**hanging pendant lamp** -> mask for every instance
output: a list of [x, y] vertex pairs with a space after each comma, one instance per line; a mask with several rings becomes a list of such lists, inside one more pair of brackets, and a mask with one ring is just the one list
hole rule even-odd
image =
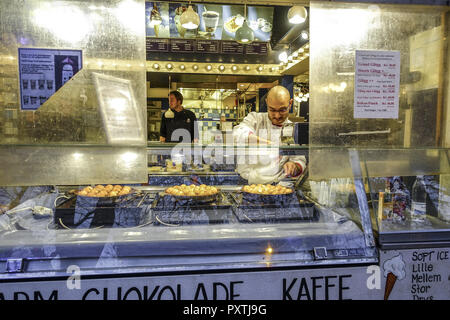
[[193, 30], [193, 29], [197, 29], [200, 23], [200, 20], [199, 16], [193, 9], [189, 1], [189, 6], [187, 10], [181, 15], [180, 19], [180, 23], [183, 28]]
[[244, 12], [245, 18], [243, 24], [236, 32], [235, 35], [235, 39], [238, 43], [247, 44], [248, 44], [254, 41], [254, 33], [252, 29], [249, 26], [247, 22], [246, 3], [245, 6], [245, 14]]

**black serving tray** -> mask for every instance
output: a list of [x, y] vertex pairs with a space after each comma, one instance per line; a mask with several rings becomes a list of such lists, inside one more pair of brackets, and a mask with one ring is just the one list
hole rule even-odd
[[235, 213], [239, 222], [244, 223], [254, 223], [259, 222], [270, 223], [293, 222], [309, 222], [318, 221], [319, 217], [319, 213], [314, 203], [302, 199], [294, 192], [290, 194], [276, 195], [267, 196], [243, 193], [236, 198], [238, 204], [235, 209]]
[[150, 219], [150, 203], [151, 199], [142, 194], [131, 194], [120, 197], [101, 197], [92, 197], [72, 196], [59, 203], [55, 208], [54, 223], [58, 229], [75, 229], [111, 227], [133, 227], [141, 225]]
[[220, 224], [236, 222], [231, 203], [219, 193], [217, 198], [204, 200], [198, 199], [181, 199], [171, 195], [163, 194], [158, 196], [152, 209], [152, 214], [154, 225], [171, 226], [206, 224]]

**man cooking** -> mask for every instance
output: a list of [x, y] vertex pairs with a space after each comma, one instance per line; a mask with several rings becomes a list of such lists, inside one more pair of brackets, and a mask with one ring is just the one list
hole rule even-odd
[[169, 108], [162, 116], [160, 134], [160, 142], [180, 142], [189, 143], [198, 141], [198, 133], [197, 120], [195, 114], [191, 111], [186, 109], [182, 106], [183, 100], [183, 95], [178, 91], [171, 91], [169, 94]]
[[234, 140], [238, 145], [253, 144], [258, 144], [260, 147], [258, 151], [259, 156], [252, 160], [246, 159], [245, 163], [238, 163], [237, 170], [241, 177], [247, 180], [249, 184], [257, 184], [276, 183], [288, 177], [297, 177], [306, 169], [306, 158], [303, 156], [280, 156], [278, 148], [273, 148], [281, 143], [281, 134], [283, 125], [291, 122], [288, 118], [290, 108], [293, 101], [288, 90], [284, 87], [279, 85], [274, 87], [268, 92], [266, 100], [267, 109], [268, 113], [260, 113], [252, 112], [247, 115], [240, 124], [233, 129], [233, 136]]

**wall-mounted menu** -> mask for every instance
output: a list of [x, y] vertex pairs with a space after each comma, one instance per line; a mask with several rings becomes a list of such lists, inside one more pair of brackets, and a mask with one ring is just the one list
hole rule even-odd
[[149, 52], [168, 52], [169, 50], [169, 39], [157, 39], [147, 38], [146, 41], [146, 51]]
[[245, 47], [245, 53], [248, 54], [264, 55], [268, 53], [268, 43], [264, 42], [253, 42], [255, 43], [247, 44]]
[[244, 45], [236, 42], [234, 41], [223, 41], [222, 44], [221, 49], [221, 53], [228, 54], [243, 54], [244, 52]]
[[82, 67], [82, 50], [61, 50], [49, 49], [27, 48], [19, 48], [18, 54], [21, 102], [21, 110], [36, 110], [43, 104], [60, 88], [76, 74]]
[[215, 53], [219, 53], [220, 49], [220, 43], [219, 41], [209, 40], [197, 40], [196, 51], [196, 52]]
[[354, 118], [391, 118], [398, 119], [399, 103], [400, 69], [400, 51], [383, 51], [355, 50], [355, 77], [354, 100]]
[[180, 52], [185, 53], [194, 52], [195, 48], [195, 40], [173, 40], [173, 38], [170, 42], [171, 52]]
[[[146, 33], [147, 37], [165, 38], [184, 38], [212, 40], [235, 40], [235, 31], [243, 25], [245, 14], [243, 5], [194, 4], [192, 4], [192, 8], [199, 16], [200, 20], [200, 24], [198, 28], [193, 30], [185, 29], [180, 23], [180, 17], [188, 8], [188, 3], [162, 2], [146, 2]], [[261, 7], [247, 6], [247, 23], [254, 31], [255, 37], [255, 41], [270, 41], [273, 24], [273, 7]]]

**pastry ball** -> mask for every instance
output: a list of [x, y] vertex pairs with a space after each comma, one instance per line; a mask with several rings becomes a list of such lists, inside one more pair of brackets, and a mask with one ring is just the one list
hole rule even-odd
[[117, 192], [113, 191], [112, 190], [109, 194], [110, 197], [115, 197], [119, 194]]
[[95, 189], [102, 189], [105, 187], [102, 185], [97, 185], [96, 184]]
[[89, 197], [96, 197], [97, 195], [97, 193], [93, 192], [91, 192], [86, 195]]
[[109, 184], [110, 185], [105, 186], [104, 190], [108, 192], [111, 192], [109, 191], [113, 190], [113, 186]]
[[87, 191], [83, 189], [84, 190], [82, 190], [77, 194], [80, 196], [87, 196], [88, 192]]
[[88, 193], [92, 191], [94, 189], [90, 186], [88, 186], [83, 189], [83, 190], [87, 192]]
[[131, 187], [127, 186], [124, 186], [122, 189], [122, 191], [126, 191], [128, 194], [131, 190]]

